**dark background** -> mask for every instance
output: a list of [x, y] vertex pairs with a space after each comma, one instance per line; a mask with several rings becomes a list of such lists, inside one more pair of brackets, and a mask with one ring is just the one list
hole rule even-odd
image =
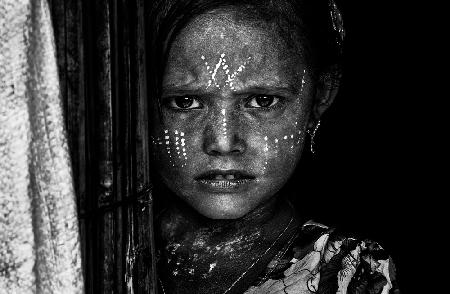
[[[422, 25], [410, 8], [411, 3], [404, 1], [378, 1], [336, 0], [343, 14], [346, 33], [343, 83], [336, 101], [325, 114], [316, 138], [316, 157], [306, 150], [298, 171], [286, 189], [303, 216], [352, 233], [379, 241], [391, 254], [397, 265], [401, 293], [414, 293], [425, 282], [421, 276], [426, 258], [422, 257], [430, 233], [422, 228], [427, 221], [427, 209], [422, 204], [430, 201], [430, 190], [425, 188], [425, 146], [428, 141], [427, 133], [420, 125], [428, 125], [420, 108], [422, 78], [428, 74], [420, 70], [418, 64], [423, 57], [418, 50]], [[71, 152], [78, 203], [87, 293], [125, 293], [133, 288], [135, 293], [149, 293], [155, 284], [152, 268], [154, 264], [153, 242], [151, 238], [152, 201], [148, 136], [145, 55], [143, 44], [145, 16], [143, 8], [151, 3], [144, 0], [49, 0], [55, 31], [62, 92]], [[421, 213], [416, 213], [420, 203]]]
[[[401, 293], [414, 293], [425, 284], [424, 277], [420, 276], [427, 261], [426, 257], [419, 257], [424, 251], [429, 232], [422, 230], [429, 214], [423, 205], [419, 214], [416, 209], [420, 202], [429, 202], [431, 191], [424, 187], [426, 170], [423, 163], [427, 154], [423, 147], [429, 139], [421, 126], [424, 122], [423, 111], [416, 109], [421, 97], [420, 90], [426, 74], [419, 70], [418, 64], [423, 56], [418, 49], [420, 42], [420, 25], [410, 10], [411, 3], [396, 1], [338, 1], [343, 14], [346, 33], [343, 83], [335, 102], [324, 116], [315, 141], [317, 153], [313, 158], [309, 154], [304, 162], [305, 171], [300, 171], [300, 175], [307, 179], [305, 195], [295, 194], [293, 201], [307, 214], [308, 208], [313, 207], [311, 215], [315, 220], [379, 241], [392, 256], [397, 266]], [[289, 189], [303, 191], [302, 187], [292, 185]]]

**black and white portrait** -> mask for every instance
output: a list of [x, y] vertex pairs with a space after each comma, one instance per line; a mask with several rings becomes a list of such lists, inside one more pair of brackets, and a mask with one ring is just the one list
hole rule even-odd
[[386, 1], [377, 2], [334, 0], [71, 0], [3, 0], [0, 9], [0, 293], [43, 293], [276, 294], [346, 293], [351, 294], [400, 294], [416, 288], [409, 275], [415, 270], [410, 264], [416, 224], [409, 206], [415, 185], [410, 167], [413, 150], [406, 138], [409, 134], [403, 90], [414, 86], [406, 84], [406, 69], [401, 60], [401, 32], [395, 7]]

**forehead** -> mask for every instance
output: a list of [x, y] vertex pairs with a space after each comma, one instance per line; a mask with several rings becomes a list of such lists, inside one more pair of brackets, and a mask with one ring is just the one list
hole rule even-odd
[[225, 64], [232, 70], [245, 67], [239, 78], [244, 82], [250, 82], [260, 80], [273, 83], [285, 82], [295, 83], [304, 69], [301, 52], [281, 37], [280, 31], [276, 24], [257, 20], [249, 20], [232, 10], [212, 12], [198, 16], [181, 31], [174, 41], [170, 50], [168, 62], [166, 67], [165, 84], [174, 85], [193, 82], [210, 73], [206, 66], [214, 67], [221, 58], [226, 60]]

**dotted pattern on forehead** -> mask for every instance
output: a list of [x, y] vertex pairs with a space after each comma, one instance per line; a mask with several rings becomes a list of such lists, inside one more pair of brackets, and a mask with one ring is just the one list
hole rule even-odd
[[251, 56], [246, 59], [232, 74], [230, 68], [230, 67], [227, 63], [227, 59], [225, 58], [226, 54], [222, 53], [220, 56], [218, 61], [214, 67], [212, 68], [206, 60], [204, 55], [201, 56], [201, 58], [204, 62], [207, 71], [210, 75], [210, 79], [208, 80], [207, 87], [208, 88], [212, 86], [219, 88], [221, 87], [220, 83], [216, 79], [217, 74], [220, 69], [224, 72], [227, 78], [225, 81], [224, 86], [228, 85], [232, 90], [235, 90], [234, 82], [237, 77], [246, 67], [251, 60]]

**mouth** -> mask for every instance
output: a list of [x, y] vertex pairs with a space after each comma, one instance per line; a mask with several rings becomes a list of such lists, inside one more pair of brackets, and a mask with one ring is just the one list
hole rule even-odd
[[196, 177], [195, 176], [195, 180], [205, 187], [210, 188], [223, 192], [225, 190], [233, 190], [241, 188], [247, 185], [256, 179], [256, 177], [244, 171], [236, 170], [212, 170], [207, 172], [203, 173]]

